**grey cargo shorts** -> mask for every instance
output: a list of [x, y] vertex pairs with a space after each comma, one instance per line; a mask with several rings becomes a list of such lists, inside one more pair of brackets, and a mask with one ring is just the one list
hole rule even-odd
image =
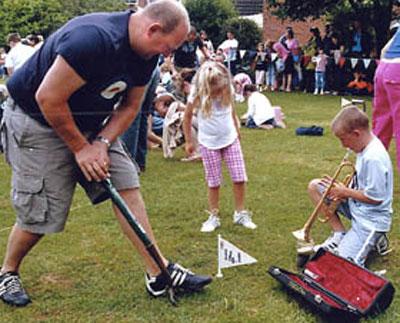
[[[86, 181], [81, 173], [72, 153], [65, 144], [51, 128], [44, 126], [22, 111], [10, 97], [4, 110], [4, 122], [2, 130], [2, 139], [6, 161], [12, 166], [11, 200], [17, 215], [16, 223], [21, 229], [38, 234], [43, 234], [59, 232], [63, 230], [71, 204], [74, 191], [77, 183], [81, 185], [93, 204], [106, 200], [108, 196], [100, 183]], [[111, 181], [118, 190], [130, 189], [139, 187], [138, 167], [125, 151], [119, 139], [109, 147]]]

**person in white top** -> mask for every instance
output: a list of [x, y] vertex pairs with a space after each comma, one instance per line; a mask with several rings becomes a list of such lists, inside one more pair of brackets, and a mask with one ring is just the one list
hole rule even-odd
[[271, 103], [267, 97], [261, 93], [257, 91], [256, 85], [252, 84], [247, 84], [244, 88], [244, 96], [248, 98], [248, 109], [245, 115], [246, 119], [246, 127], [251, 128], [267, 129], [280, 128], [285, 128], [284, 122], [276, 119], [275, 110]]
[[221, 43], [218, 47], [218, 48], [222, 49], [226, 57], [226, 62], [231, 73], [234, 75], [236, 74], [236, 67], [237, 53], [239, 45], [239, 44], [238, 40], [234, 38], [234, 34], [232, 31], [228, 31], [227, 34], [227, 39]]
[[22, 44], [20, 35], [17, 33], [12, 33], [8, 35], [7, 40], [8, 43], [11, 48], [5, 59], [5, 67], [7, 70], [8, 76], [12, 76], [13, 72], [23, 65], [32, 55], [36, 51], [33, 47], [26, 45]]
[[186, 141], [185, 148], [188, 155], [192, 154], [194, 150], [191, 133], [191, 126], [194, 108], [198, 108], [198, 140], [208, 188], [209, 218], [202, 224], [201, 232], [211, 232], [221, 225], [218, 214], [219, 204], [219, 192], [222, 174], [221, 168], [223, 159], [226, 164], [233, 182], [235, 209], [233, 216], [233, 222], [254, 230], [257, 226], [252, 222], [250, 212], [244, 209], [245, 191], [245, 185], [247, 181], [247, 176], [239, 138], [239, 123], [233, 107], [233, 86], [230, 72], [224, 65], [218, 62], [206, 61], [199, 69], [195, 76], [192, 89], [188, 99], [184, 117], [184, 132]]

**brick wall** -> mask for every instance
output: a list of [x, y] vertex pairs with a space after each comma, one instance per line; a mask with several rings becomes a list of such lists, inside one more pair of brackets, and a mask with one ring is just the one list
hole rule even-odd
[[322, 19], [316, 20], [308, 20], [304, 22], [294, 22], [289, 19], [283, 21], [274, 16], [270, 13], [270, 9], [266, 6], [264, 6], [263, 15], [263, 40], [265, 41], [269, 39], [276, 41], [278, 40], [280, 36], [284, 33], [287, 26], [291, 26], [295, 34], [295, 38], [297, 38], [302, 46], [311, 36], [309, 29], [313, 26], [318, 27], [321, 32], [321, 36], [325, 35], [324, 34], [324, 23]]

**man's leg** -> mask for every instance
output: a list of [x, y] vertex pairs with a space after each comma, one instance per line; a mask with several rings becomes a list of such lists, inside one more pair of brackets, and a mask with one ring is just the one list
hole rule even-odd
[[[375, 94], [373, 99], [372, 122], [372, 130], [376, 136], [380, 139], [386, 148], [388, 150], [393, 134], [393, 117], [394, 115], [391, 109], [391, 103], [389, 100], [390, 97], [385, 85], [385, 79], [387, 71], [389, 71], [389, 67], [388, 64], [383, 63], [383, 65], [378, 67], [375, 78], [374, 89]], [[390, 93], [393, 94], [397, 93]]]
[[135, 119], [129, 127], [125, 132], [125, 133], [121, 135], [121, 138], [127, 150], [132, 158], [135, 159], [137, 150], [139, 134], [139, 131], [140, 121], [142, 117], [142, 111], [140, 110], [137, 115]]
[[[136, 168], [122, 147], [120, 142], [117, 139], [110, 147], [109, 152], [111, 163], [110, 169], [111, 179], [115, 188], [116, 188], [132, 213], [146, 232], [149, 239], [153, 242], [154, 246], [158, 250], [152, 229], [147, 216], [144, 203], [139, 188], [139, 178]], [[131, 226], [117, 207], [113, 206], [116, 216], [120, 223], [122, 230], [137, 250], [142, 258], [145, 265], [146, 271], [145, 279], [147, 291], [153, 296], [161, 296], [166, 294], [168, 286], [168, 280], [162, 274], [160, 275], [161, 270], [148, 252], [146, 248]], [[211, 282], [210, 277], [196, 275], [181, 266], [167, 261], [160, 252], [160, 256], [173, 280], [173, 287], [177, 290], [185, 292], [189, 292], [198, 291]], [[90, 186], [85, 187], [86, 192], [92, 200], [96, 195], [96, 190], [94, 186], [98, 186], [98, 183], [94, 183]]]
[[[147, 251], [141, 240], [137, 236], [124, 217], [114, 205], [114, 211], [121, 225], [123, 231], [128, 238], [136, 248], [144, 261], [146, 268], [146, 274], [145, 278], [146, 284], [146, 288], [149, 294], [155, 297], [165, 295], [168, 287], [166, 278], [161, 274], [159, 268]], [[186, 293], [196, 292], [201, 290], [212, 281], [212, 277], [197, 275], [178, 264], [170, 263], [160, 254], [172, 279], [173, 289]], [[150, 224], [147, 217], [143, 200], [140, 193], [139, 189], [129, 189], [120, 191], [121, 196], [125, 201], [130, 209], [144, 229], [158, 251]]]
[[[400, 71], [400, 67], [399, 64], [389, 64], [389, 66], [387, 69], [387, 73], [385, 73], [384, 86], [385, 84], [386, 96], [388, 102], [389, 102], [391, 117], [393, 128], [389, 129], [393, 131], [386, 134], [391, 136], [394, 134], [396, 142], [396, 147], [397, 167], [400, 172], [400, 97], [399, 93], [400, 87], [400, 79], [399, 75]], [[380, 106], [374, 107], [379, 110]]]
[[24, 258], [28, 253], [36, 244], [40, 240], [43, 235], [35, 234], [22, 230], [16, 225], [14, 225], [9, 237], [6, 254], [4, 260], [0, 273], [0, 298], [6, 303], [15, 306], [25, 306], [31, 302], [30, 298], [22, 286], [21, 281], [18, 274], [19, 268]]
[[145, 168], [145, 159], [147, 151], [147, 120], [154, 97], [156, 88], [159, 81], [159, 71], [157, 68], [153, 73], [152, 78], [150, 82], [140, 109], [135, 119], [130, 126], [126, 131], [121, 137], [132, 158], [135, 159], [139, 166]]
[[[146, 232], [150, 240], [156, 245], [154, 236], [146, 212], [144, 202], [140, 193], [139, 189], [129, 189], [127, 190], [123, 190], [119, 192], [121, 196], [124, 200], [138, 221], [142, 226]], [[118, 208], [113, 205], [113, 209], [116, 216], [120, 223], [123, 232], [136, 248], [142, 257], [146, 267], [147, 272], [154, 277], [160, 273], [160, 269], [148, 253], [145, 247], [142, 242], [138, 237], [122, 214], [121, 213]], [[168, 264], [167, 260], [162, 256], [165, 265]]]
[[10, 272], [18, 272], [21, 264], [24, 258], [28, 253], [36, 244], [42, 237], [43, 235], [36, 234], [25, 231], [21, 229], [15, 224], [9, 236], [7, 248], [5, 257], [1, 269], [1, 273]]
[[141, 171], [144, 171], [146, 167], [147, 145], [148, 125], [148, 118], [150, 113], [152, 109], [153, 103], [155, 96], [156, 90], [160, 80], [160, 73], [159, 68], [156, 68], [153, 73], [152, 77], [149, 83], [141, 108], [141, 115], [138, 130], [137, 148], [136, 150], [135, 159]]

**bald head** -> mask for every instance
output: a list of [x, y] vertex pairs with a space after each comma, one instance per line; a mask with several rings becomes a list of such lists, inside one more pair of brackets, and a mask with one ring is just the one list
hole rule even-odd
[[162, 27], [164, 33], [169, 33], [173, 31], [178, 25], [182, 24], [186, 25], [189, 33], [190, 23], [188, 13], [184, 6], [179, 2], [175, 0], [159, 0], [157, 1], [153, 1], [146, 6], [141, 10], [141, 14], [148, 18], [151, 22], [158, 22]]
[[132, 14], [129, 23], [129, 36], [132, 49], [145, 59], [149, 58], [155, 55], [162, 54], [167, 57], [183, 43], [189, 33], [190, 25], [188, 14], [184, 6], [175, 0], [159, 0], [150, 3], [142, 9]]

